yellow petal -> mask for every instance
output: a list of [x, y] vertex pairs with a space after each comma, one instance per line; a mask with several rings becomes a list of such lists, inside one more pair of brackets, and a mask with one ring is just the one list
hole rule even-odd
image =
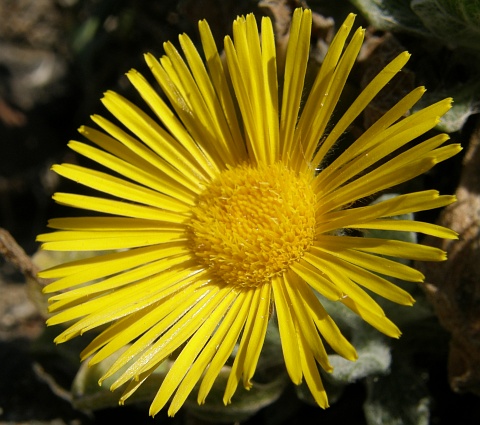
[[[169, 416], [173, 416], [180, 408], [191, 391], [185, 392], [183, 387], [181, 392], [179, 387], [186, 374], [195, 362], [197, 357], [219, 325], [223, 317], [230, 307], [236, 296], [236, 292], [230, 291], [223, 299], [205, 321], [193, 335], [181, 352], [170, 369], [165, 378], [151, 405], [151, 411], [157, 413], [163, 408], [175, 391], [175, 396], [168, 410]], [[196, 377], [196, 382], [200, 379], [203, 371], [199, 371]]]
[[184, 213], [189, 211], [189, 207], [182, 202], [170, 197], [142, 186], [131, 183], [125, 180], [114, 177], [108, 174], [71, 164], [64, 164], [62, 165], [53, 165], [52, 170], [64, 177], [97, 190], [127, 200], [151, 206], [176, 212]]
[[181, 291], [169, 294], [164, 301], [145, 308], [145, 310], [134, 313], [140, 320], [131, 326], [128, 316], [112, 324], [88, 345], [82, 353], [82, 358], [95, 353], [90, 361], [90, 365], [102, 361], [122, 347], [122, 341], [126, 344], [134, 339], [135, 340], [117, 359], [102, 378], [101, 382], [115, 373], [136, 358], [149, 347], [163, 334], [174, 325], [196, 304], [201, 302], [209, 292], [208, 288], [202, 288], [202, 283], [184, 287]]
[[282, 349], [286, 368], [291, 379], [294, 384], [299, 385], [302, 381], [302, 370], [298, 360], [299, 354], [296, 331], [292, 317], [292, 314], [284, 283], [282, 282], [281, 277], [275, 277], [272, 281], [273, 296], [275, 303], [275, 309], [277, 317]]
[[228, 67], [237, 98], [238, 104], [246, 129], [245, 140], [249, 157], [256, 163], [262, 162], [262, 153], [254, 150], [263, 141], [263, 134], [260, 135], [261, 139], [255, 145], [252, 139], [252, 135], [258, 135], [255, 127], [256, 119], [250, 97], [249, 96], [249, 88], [243, 79], [243, 75], [235, 47], [232, 41], [229, 37], [226, 37], [225, 42], [225, 50]]
[[[103, 272], [103, 279], [98, 282], [88, 284], [53, 296], [49, 298], [49, 302], [64, 300], [68, 302], [73, 302], [77, 299], [81, 299], [84, 297], [92, 297], [95, 295], [103, 295], [104, 292], [118, 289], [125, 285], [138, 282], [149, 277], [153, 279], [160, 273], [175, 266], [181, 265], [184, 268], [192, 267], [191, 256], [189, 255], [170, 258], [165, 258], [133, 268], [123, 268], [119, 273], [109, 277]], [[87, 271], [86, 272], [68, 276], [56, 282], [55, 285], [59, 286], [70, 287], [73, 281], [76, 285], [86, 282], [92, 278], [92, 274]], [[160, 252], [156, 252], [157, 258]]]
[[445, 227], [429, 223], [411, 220], [387, 219], [382, 220], [378, 219], [373, 221], [357, 224], [349, 225], [348, 228], [376, 230], [382, 230], [399, 231], [421, 233], [445, 239], [458, 239], [458, 234], [454, 231]]
[[369, 295], [347, 277], [343, 271], [343, 261], [336, 259], [334, 255], [329, 255], [324, 252], [320, 253], [315, 251], [316, 255], [312, 253], [308, 253], [304, 256], [305, 260], [316, 267], [327, 275], [331, 280], [343, 293], [343, 294], [353, 299], [358, 304], [362, 305], [364, 308], [372, 311], [379, 315], [383, 315], [384, 314], [382, 309]]
[[97, 217], [85, 216], [83, 217], [71, 217], [50, 219], [48, 222], [48, 227], [59, 230], [90, 231], [101, 231], [110, 230], [114, 231], [127, 230], [163, 230], [168, 231], [185, 229], [185, 226], [176, 224], [172, 224], [159, 221], [130, 218], [116, 217]]
[[347, 297], [341, 300], [341, 302], [357, 314], [364, 320], [372, 326], [381, 332], [390, 337], [395, 338], [400, 338], [401, 333], [397, 326], [386, 317], [378, 315], [369, 310], [364, 308], [353, 300]]
[[210, 144], [212, 149], [217, 149], [223, 162], [228, 165], [232, 165], [238, 162], [241, 151], [236, 149], [238, 146], [233, 139], [226, 116], [221, 104], [218, 99], [212, 81], [198, 52], [192, 41], [183, 33], [179, 38], [181, 46], [189, 65], [199, 90], [211, 116], [212, 126], [216, 134], [215, 143]]
[[[92, 366], [105, 359], [118, 350], [124, 347], [137, 336], [142, 332], [137, 332], [136, 328], [145, 323], [143, 317], [148, 317], [152, 311], [158, 312], [157, 305], [151, 305], [139, 311], [118, 320], [111, 324], [92, 340], [82, 351], [80, 355], [81, 360], [84, 361], [89, 358], [88, 366]], [[118, 343], [125, 341], [125, 343], [121, 345]], [[110, 349], [113, 344], [114, 349]]]
[[404, 305], [413, 305], [414, 301], [413, 297], [409, 293], [402, 289], [397, 285], [369, 271], [350, 263], [345, 262], [342, 266], [344, 271], [349, 278], [356, 283], [366, 288], [391, 301]]
[[310, 288], [301, 279], [297, 279], [296, 286], [307, 310], [314, 321], [320, 333], [334, 351], [348, 360], [356, 360], [358, 356], [355, 349], [343, 335], [335, 323], [323, 307], [318, 299]]
[[269, 164], [279, 160], [280, 154], [279, 121], [277, 67], [275, 43], [272, 24], [270, 19], [264, 17], [262, 20], [261, 38], [262, 54], [262, 63], [264, 79], [264, 112], [266, 116], [265, 123], [265, 129], [267, 142], [266, 149], [266, 156]]
[[352, 250], [357, 250], [374, 254], [421, 261], [441, 261], [446, 259], [445, 252], [440, 249], [415, 243], [377, 238], [358, 237], [342, 236], [343, 237], [323, 235], [316, 240], [319, 245], [326, 246], [330, 249], [335, 251]]
[[[351, 124], [364, 110], [381, 89], [385, 87], [388, 83], [402, 68], [406, 63], [410, 56], [407, 52], [403, 52], [388, 64], [363, 90], [342, 116], [333, 129], [329, 133], [326, 139], [322, 144], [324, 147], [324, 152], [331, 148], [338, 139], [347, 129]], [[320, 154], [312, 162], [317, 165], [322, 158]], [[402, 114], [408, 110], [405, 108]], [[313, 154], [310, 150], [307, 154]]]
[[[164, 129], [156, 122], [135, 105], [123, 97], [114, 92], [109, 91], [105, 93], [102, 102], [109, 111], [131, 131], [144, 143], [158, 155], [178, 170], [185, 176], [193, 180], [198, 178], [205, 170], [198, 166], [197, 161], [193, 158], [191, 153], [184, 148]], [[211, 175], [215, 174], [212, 170]]]
[[158, 221], [164, 221], [172, 223], [184, 223], [189, 214], [175, 213], [148, 206], [131, 204], [120, 201], [112, 200], [104, 198], [66, 193], [56, 193], [52, 198], [59, 204], [75, 208], [83, 209], [110, 214], [121, 216], [155, 220]]
[[412, 268], [395, 261], [390, 260], [385, 258], [357, 251], [349, 250], [341, 250], [343, 251], [332, 250], [318, 246], [316, 246], [311, 248], [312, 255], [309, 255], [309, 259], [315, 261], [315, 255], [319, 255], [321, 257], [325, 254], [329, 254], [338, 258], [340, 266], [345, 261], [375, 272], [407, 281], [418, 282], [422, 282], [424, 278], [423, 274]]
[[396, 157], [385, 164], [340, 188], [327, 196], [322, 193], [322, 198], [319, 202], [318, 208], [324, 211], [331, 211], [345, 206], [350, 203], [409, 180], [431, 169], [437, 162], [431, 158], [422, 158], [406, 163], [400, 160]]
[[[210, 85], [206, 76], [201, 72], [203, 65], [197, 66], [188, 48], [184, 49], [193, 71], [191, 73], [180, 55], [171, 42], [168, 42], [163, 45], [169, 61], [161, 61], [169, 77], [174, 78], [178, 78], [184, 92], [183, 97], [189, 99], [184, 101], [184, 104], [189, 104], [193, 115], [191, 119], [185, 122], [190, 130], [193, 128], [194, 139], [198, 141], [206, 140], [217, 141], [214, 147], [205, 146], [206, 150], [222, 170], [222, 163], [229, 162], [235, 160], [221, 147], [225, 145], [225, 141], [219, 141], [223, 136], [220, 131], [218, 116], [215, 116], [214, 111], [210, 109], [212, 97], [211, 91], [207, 91]], [[180, 36], [181, 46], [186, 47], [187, 36]], [[204, 77], [198, 80], [193, 77]], [[164, 66], [168, 63], [168, 67]]]
[[307, 10], [296, 9], [293, 14], [288, 43], [285, 64], [284, 82], [281, 114], [280, 123], [280, 132], [282, 143], [282, 148], [281, 157], [283, 161], [290, 161], [294, 144], [294, 134], [302, 98], [305, 75], [310, 47], [310, 38], [312, 17], [311, 11]]
[[355, 14], [349, 14], [344, 22], [338, 30], [329, 48], [312, 87], [299, 120], [295, 134], [294, 146], [301, 146], [307, 160], [312, 158], [315, 150], [318, 146], [319, 136], [324, 133], [330, 116], [325, 107], [325, 103], [328, 98], [333, 75], [341, 57], [344, 51], [344, 47], [348, 36], [352, 28], [355, 18]]
[[199, 404], [203, 404], [208, 394], [212, 387], [215, 380], [219, 374], [221, 369], [225, 364], [228, 358], [232, 352], [238, 340], [240, 333], [244, 328], [247, 318], [251, 311], [253, 297], [256, 291], [252, 289], [239, 293], [238, 303], [242, 303], [242, 307], [236, 319], [233, 321], [231, 329], [226, 334], [218, 350], [215, 354], [202, 380], [199, 390], [197, 400]]
[[426, 210], [442, 207], [450, 204], [456, 200], [455, 196], [444, 195], [440, 196], [438, 192], [433, 190], [428, 190], [419, 192], [402, 195], [374, 204], [363, 207], [351, 208], [344, 210], [324, 213], [320, 210], [317, 216], [319, 222], [316, 227], [317, 235], [329, 232], [333, 230], [349, 227], [349, 225], [360, 225], [365, 222], [369, 222], [375, 219], [385, 217], [389, 217]]
[[[358, 28], [354, 34], [340, 60], [332, 76], [328, 90], [324, 95], [322, 108], [315, 118], [315, 122], [312, 125], [312, 131], [307, 137], [319, 139], [324, 132], [345, 86], [346, 81], [355, 62], [362, 46], [365, 32], [364, 28]], [[312, 164], [316, 165], [320, 164], [327, 153], [331, 148], [337, 137], [333, 137], [326, 140], [321, 144], [312, 161]]]
[[[405, 115], [418, 101], [422, 97], [426, 90], [424, 87], [417, 87], [408, 94], [367, 129], [363, 134], [335, 159], [331, 166], [323, 170], [318, 176], [318, 183], [319, 187], [329, 183], [331, 178], [337, 179], [339, 174], [343, 174], [346, 168], [343, 164], [351, 164], [353, 160], [361, 161], [370, 159], [370, 151], [368, 156], [364, 155], [371, 148], [388, 139], [394, 132], [392, 125]], [[360, 165], [363, 170], [367, 166]], [[357, 168], [353, 167], [352, 172]]]
[[333, 284], [323, 273], [323, 272], [312, 266], [304, 260], [301, 260], [300, 262], [292, 264], [290, 269], [303, 279], [314, 289], [320, 294], [333, 301], [339, 300], [343, 295], [342, 291]]
[[314, 358], [308, 346], [302, 333], [298, 333], [298, 340], [300, 355], [300, 363], [305, 376], [305, 380], [310, 391], [315, 400], [320, 407], [325, 408], [329, 407], [326, 391], [323, 386], [321, 378]]
[[[227, 383], [223, 398], [224, 404], [229, 404], [240, 379], [243, 374], [243, 381], [245, 388], [249, 389], [251, 386], [252, 367], [255, 368], [264, 341], [268, 318], [268, 314], [270, 299], [270, 285], [264, 284], [259, 288], [255, 288], [251, 305], [237, 352]], [[252, 347], [251, 341], [255, 341], [255, 345]], [[253, 339], [254, 334], [258, 339]]]
[[246, 148], [240, 128], [240, 121], [237, 114], [231, 92], [227, 80], [221, 58], [216, 47], [214, 39], [207, 22], [203, 20], [199, 22], [199, 29], [203, 48], [206, 60], [206, 64], [209, 71], [209, 75], [222, 109], [224, 113], [232, 139], [232, 145], [229, 147], [234, 153], [239, 162], [247, 158]]
[[188, 250], [185, 244], [167, 244], [169, 245], [152, 246], [114, 253], [106, 254], [62, 264], [40, 272], [39, 276], [46, 279], [57, 278], [66, 278], [63, 281], [59, 280], [50, 284], [43, 289], [45, 293], [60, 291], [76, 285], [136, 267], [143, 264], [147, 264], [155, 260], [160, 257], [167, 259], [173, 256], [187, 254]]
[[305, 307], [303, 298], [300, 294], [297, 287], [297, 283], [298, 277], [292, 274], [285, 276], [285, 287], [288, 294], [290, 304], [292, 307], [292, 315], [297, 332], [303, 336], [305, 344], [306, 344], [316, 360], [326, 372], [330, 372], [334, 369], [330, 365], [326, 351], [314, 323], [313, 318]]
[[[245, 388], [251, 387], [251, 380], [255, 372], [259, 357], [262, 350], [268, 323], [270, 317], [271, 297], [271, 284], [266, 284], [261, 287], [259, 293], [260, 297], [258, 307], [255, 313], [255, 318], [251, 334], [249, 337], [250, 341], [249, 343], [245, 345], [246, 350], [245, 361], [243, 367], [243, 381]], [[253, 344], [250, 342], [256, 342]]]
[[[83, 317], [57, 337], [58, 341], [70, 340], [70, 336], [79, 332], [83, 333], [91, 329], [120, 318], [153, 304], [185, 287], [195, 281], [195, 285], [201, 285], [203, 281], [194, 274], [194, 270], [173, 269], [167, 271], [153, 279], [144, 279], [134, 285], [123, 288], [110, 294], [106, 297], [95, 298], [65, 310], [48, 319], [47, 324], [52, 325]], [[51, 306], [52, 311], [58, 310], [69, 304], [67, 299], [67, 304], [60, 300]]]
[[[71, 140], [69, 147], [76, 152], [104, 166], [133, 181], [141, 184], [154, 190], [155, 191], [169, 196], [188, 205], [194, 205], [194, 193], [188, 193], [187, 188], [183, 187], [176, 181], [173, 185], [171, 180], [163, 177], [158, 169], [152, 170], [147, 167], [143, 164], [139, 167], [132, 164], [131, 158], [127, 161], [121, 160], [116, 156], [95, 148], [89, 145]], [[122, 196], [122, 191], [119, 195]]]
[[212, 158], [197, 144], [187, 130], [175, 115], [171, 109], [163, 100], [158, 93], [146, 80], [142, 75], [135, 70], [131, 70], [126, 74], [130, 81], [150, 107], [157, 117], [161, 121], [180, 144], [195, 157], [195, 159], [204, 172], [208, 175], [213, 176]]
[[[409, 141], [408, 137], [413, 135], [407, 130], [402, 131], [397, 131], [391, 135], [389, 131], [384, 132], [382, 143], [371, 146], [367, 149], [359, 144], [359, 140], [333, 163], [318, 175], [315, 185], [322, 188], [322, 194], [326, 195], [352, 178], [393, 152], [398, 148]], [[411, 158], [417, 159], [428, 154], [435, 148], [448, 141], [448, 135], [442, 134], [417, 145], [409, 151]], [[346, 161], [349, 153], [349, 149], [353, 149], [357, 157], [351, 159], [348, 163], [344, 164], [343, 161]], [[404, 163], [408, 162], [408, 158], [404, 158]], [[374, 143], [371, 139], [369, 143]]]
[[61, 231], [40, 235], [37, 240], [43, 242], [42, 249], [60, 251], [99, 251], [132, 248], [154, 245], [163, 243], [184, 241], [186, 244], [187, 238], [185, 232], [182, 230], [178, 231], [97, 231], [93, 232], [85, 231]]
[[[94, 115], [90, 117], [96, 124], [125, 147], [115, 147], [115, 151], [119, 150], [123, 157], [131, 158], [132, 156], [129, 151], [134, 154], [135, 162], [141, 166], [146, 161], [149, 165], [144, 169], [148, 170], [152, 167], [157, 169], [166, 176], [171, 184], [175, 182], [179, 185], [186, 187], [195, 193], [199, 193], [201, 180], [199, 180], [199, 176], [191, 172], [185, 175], [170, 164], [163, 158], [150, 149], [150, 148], [106, 119], [98, 115]], [[82, 132], [85, 136], [89, 138], [94, 142], [108, 151], [112, 149], [112, 143], [108, 141], [105, 147], [105, 141], [89, 129], [88, 133]]]
[[132, 365], [112, 384], [111, 389], [113, 390], [119, 387], [129, 380], [146, 371], [151, 370], [152, 365], [157, 365], [163, 361], [190, 338], [213, 312], [222, 300], [231, 290], [231, 288], [226, 288], [218, 289], [208, 285], [202, 289], [205, 293], [198, 291], [202, 296], [197, 302], [193, 303], [192, 307], [177, 321], [173, 327], [165, 331], [158, 340], [157, 340], [135, 359]]
[[[186, 376], [178, 387], [178, 389], [171, 402], [170, 409], [177, 411], [183, 404], [188, 396], [202, 376], [206, 369], [212, 368], [212, 360], [217, 352], [224, 352], [228, 357], [231, 353], [233, 347], [225, 344], [226, 340], [232, 338], [227, 338], [230, 333], [237, 334], [237, 339], [243, 325], [245, 318], [241, 313], [244, 299], [243, 293], [235, 294], [235, 296], [229, 309], [228, 310], [210, 339], [196, 359], [185, 369]], [[206, 395], [199, 393], [197, 398], [200, 405], [205, 399]], [[188, 345], [195, 346], [192, 338]]]

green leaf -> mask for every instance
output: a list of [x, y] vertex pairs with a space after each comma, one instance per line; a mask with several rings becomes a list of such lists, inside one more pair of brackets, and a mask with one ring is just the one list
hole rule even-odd
[[361, 341], [357, 338], [353, 338], [353, 343], [357, 350], [358, 356], [358, 360], [355, 362], [348, 361], [338, 355], [333, 355], [329, 356], [330, 362], [334, 369], [332, 373], [327, 376], [329, 380], [338, 383], [352, 383], [367, 377], [385, 373], [389, 370], [391, 361], [391, 348], [388, 340], [377, 331], [370, 328], [361, 333]]
[[329, 302], [327, 304], [323, 302], [326, 308], [344, 332], [351, 335], [351, 341], [357, 351], [358, 359], [354, 362], [346, 360], [337, 354], [333, 354], [329, 356], [330, 362], [334, 369], [332, 373], [325, 375], [326, 379], [331, 382], [338, 384], [346, 384], [355, 382], [366, 377], [387, 373], [390, 367], [391, 359], [390, 346], [389, 339], [368, 324], [341, 303]]
[[442, 40], [446, 44], [455, 47], [460, 46], [476, 50], [480, 50], [480, 0], [412, 0], [411, 5], [412, 9], [416, 15], [420, 18], [424, 25], [433, 35]]
[[362, 13], [376, 29], [388, 31], [404, 31], [427, 37], [429, 33], [418, 16], [414, 14], [410, 6], [410, 0], [350, 0]]
[[404, 358], [400, 358], [393, 363], [391, 373], [385, 376], [371, 378], [367, 379], [367, 398], [364, 404], [364, 410], [366, 419], [368, 425], [428, 425], [430, 416], [429, 408], [430, 404], [430, 397], [424, 381], [424, 376], [407, 363]]
[[72, 48], [74, 52], [78, 54], [84, 50], [90, 43], [92, 43], [99, 29], [101, 24], [100, 20], [98, 16], [89, 17], [89, 18], [81, 24], [79, 28], [75, 31], [72, 42]]
[[232, 399], [231, 404], [225, 406], [223, 402], [223, 396], [230, 371], [230, 367], [224, 367], [217, 378], [208, 397], [204, 405], [198, 405], [196, 399], [196, 390], [194, 390], [185, 403], [184, 407], [189, 413], [198, 418], [207, 422], [233, 423], [241, 422], [246, 420], [257, 412], [262, 408], [268, 406], [279, 398], [288, 384], [288, 378], [285, 373], [279, 373], [271, 377], [272, 379], [266, 383], [253, 382], [253, 387], [249, 390], [244, 389], [240, 384]]
[[437, 130], [449, 133], [460, 131], [467, 120], [470, 116], [479, 112], [479, 105], [478, 100], [480, 97], [480, 75], [457, 86], [448, 88], [448, 95], [446, 90], [436, 90], [428, 91], [416, 105], [412, 109], [412, 113], [445, 98], [450, 96], [454, 99], [452, 107], [442, 118], [440, 123], [436, 126]]
[[381, 30], [398, 31], [407, 32], [425, 37], [435, 37], [444, 44], [451, 47], [463, 47], [474, 50], [480, 50], [480, 0], [350, 0], [354, 5], [362, 12], [373, 26]]

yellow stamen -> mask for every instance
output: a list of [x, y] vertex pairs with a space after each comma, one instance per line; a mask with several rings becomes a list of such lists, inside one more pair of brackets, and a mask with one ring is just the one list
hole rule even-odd
[[294, 262], [300, 259], [313, 242], [315, 222], [315, 195], [310, 185], [311, 176], [296, 173], [280, 163], [259, 166], [242, 165], [225, 171], [200, 195], [197, 205], [193, 210], [194, 215], [190, 223], [192, 251], [198, 260], [226, 284], [245, 287], [259, 286], [270, 281], [273, 276], [281, 274]]

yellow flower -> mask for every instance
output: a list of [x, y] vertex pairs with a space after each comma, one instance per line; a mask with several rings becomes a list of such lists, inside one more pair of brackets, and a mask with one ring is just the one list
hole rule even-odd
[[[303, 96], [312, 21], [311, 11], [296, 9], [292, 20], [283, 80], [278, 81], [274, 34], [270, 18], [262, 18], [260, 37], [254, 15], [238, 18], [233, 25], [233, 39], [225, 37], [226, 64], [222, 63], [206, 21], [199, 22], [205, 64], [188, 36], [179, 36], [185, 60], [169, 42], [164, 44], [166, 55], [158, 60], [146, 54], [146, 62], [170, 104], [134, 69], [127, 74], [155, 118], [116, 93], [107, 92], [102, 102], [126, 130], [96, 114], [92, 118], [102, 131], [82, 126], [80, 133], [96, 146], [72, 140], [70, 148], [106, 168], [106, 173], [71, 164], [55, 165], [54, 172], [105, 194], [105, 198], [57, 192], [53, 198], [60, 204], [107, 214], [102, 216], [52, 219], [48, 225], [58, 231], [39, 236], [43, 249], [65, 251], [110, 251], [102, 255], [53, 267], [39, 275], [56, 280], [44, 289], [51, 296], [49, 325], [74, 321], [55, 341], [59, 343], [101, 326], [102, 330], [81, 355], [94, 364], [128, 346], [102, 379], [122, 370], [112, 389], [128, 383], [120, 402], [125, 401], [163, 361], [176, 352], [177, 357], [153, 401], [149, 412], [155, 416], [170, 400], [169, 415], [175, 414], [198, 383], [198, 403], [203, 403], [222, 367], [237, 346], [223, 401], [228, 404], [241, 380], [246, 388], [250, 388], [272, 311], [278, 321], [286, 368], [295, 385], [305, 381], [320, 407], [329, 406], [317, 366], [332, 371], [324, 343], [346, 359], [356, 360], [356, 352], [318, 300], [322, 297], [342, 303], [374, 327], [393, 338], [401, 333], [367, 292], [373, 292], [398, 304], [411, 305], [414, 301], [408, 293], [381, 276], [422, 282], [422, 273], [386, 257], [432, 261], [445, 260], [442, 250], [411, 243], [368, 237], [368, 229], [418, 232], [443, 238], [456, 238], [454, 231], [426, 223], [390, 218], [397, 215], [442, 207], [454, 201], [454, 196], [442, 196], [433, 190], [410, 193], [369, 206], [354, 203], [421, 174], [460, 151], [458, 144], [442, 145], [449, 139], [444, 133], [415, 144], [408, 144], [434, 127], [451, 106], [449, 98], [403, 118], [425, 91], [421, 86], [404, 97], [360, 137], [326, 166], [325, 160], [338, 140], [374, 97], [408, 61], [409, 53], [401, 53], [366, 87], [332, 129], [326, 130], [347, 78], [362, 45], [364, 30], [358, 29], [345, 46], [355, 18], [351, 14], [338, 31], [306, 100]], [[359, 229], [366, 237], [354, 237], [350, 229]]]

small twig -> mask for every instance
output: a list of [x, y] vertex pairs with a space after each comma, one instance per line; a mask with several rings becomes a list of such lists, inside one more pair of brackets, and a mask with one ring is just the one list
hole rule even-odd
[[45, 383], [56, 396], [67, 401], [71, 403], [72, 401], [72, 394], [68, 391], [59, 385], [53, 377], [45, 371], [43, 367], [39, 363], [35, 362], [33, 365], [33, 370], [35, 374], [40, 381]]
[[11, 263], [26, 276], [33, 279], [38, 282], [41, 286], [45, 286], [45, 281], [37, 277], [37, 274], [39, 270], [38, 266], [34, 264], [30, 257], [25, 252], [21, 246], [16, 241], [7, 230], [0, 228], [0, 253], [7, 261]]
[[456, 192], [457, 202], [444, 208], [438, 223], [459, 233], [459, 240], [440, 240], [430, 237], [425, 240], [427, 244], [440, 248], [447, 252], [448, 261], [438, 264], [426, 263], [416, 265], [424, 273], [428, 282], [424, 287], [427, 297], [431, 302], [441, 323], [452, 334], [449, 357], [449, 378], [452, 389], [457, 392], [470, 391], [480, 396], [480, 312], [478, 307], [480, 303], [480, 265], [479, 260], [480, 248], [480, 120], [477, 120], [476, 128], [473, 132], [464, 158], [460, 183]]

